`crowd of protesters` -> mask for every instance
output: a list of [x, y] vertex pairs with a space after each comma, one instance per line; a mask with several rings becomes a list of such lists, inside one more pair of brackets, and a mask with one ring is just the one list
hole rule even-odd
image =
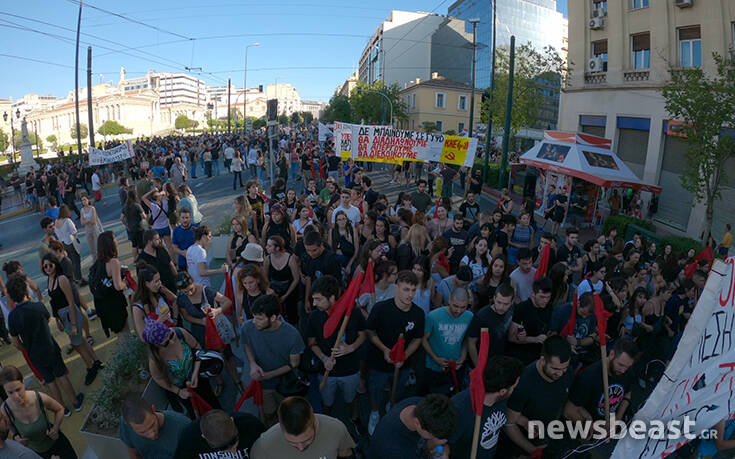
[[[366, 164], [342, 161], [329, 141], [318, 142], [313, 127], [284, 132], [270, 145], [262, 132], [139, 139], [135, 144], [136, 157], [122, 164], [89, 167], [74, 163], [56, 164], [24, 177], [27, 204], [42, 213], [39, 265], [48, 282], [44, 293], [15, 260], [4, 262], [2, 337], [20, 350], [47, 392], [26, 390], [22, 373], [10, 365], [0, 370], [4, 401], [0, 410], [0, 457], [77, 457], [61, 426], [63, 419], [82, 408], [85, 395], [71, 384], [60, 346], [48, 328], [51, 317], [88, 368], [84, 383], [90, 386], [104, 366], [95, 353], [88, 321], [98, 318], [108, 339], [113, 332], [121, 343], [138, 338], [147, 345], [149, 374], [167, 395], [167, 410], [132, 395], [122, 401], [119, 436], [133, 457], [372, 458], [468, 458], [475, 433], [468, 374], [481, 360], [481, 330], [489, 329], [489, 353], [483, 376], [485, 392], [477, 457], [564, 457], [572, 451], [584, 458], [584, 440], [568, 438], [552, 442], [529, 435], [528, 421], [603, 419], [605, 412], [602, 362], [608, 364], [610, 411], [619, 419], [630, 420], [660, 378], [702, 291], [711, 260], [646, 241], [637, 233], [627, 242], [613, 229], [601, 235], [588, 230], [582, 243], [579, 228], [555, 222], [551, 233], [526, 206], [517, 211], [506, 194], [495, 208], [483, 208], [480, 171], [457, 170], [444, 164], [409, 164], [382, 169], [401, 190], [394, 201], [374, 187]], [[201, 176], [232, 181], [233, 199], [225, 263], [213, 267], [209, 251], [213, 236], [189, 183]], [[351, 281], [359, 275], [370, 288], [357, 295], [354, 312], [327, 332], [327, 324]], [[223, 403], [222, 393], [229, 382], [240, 395], [254, 395], [257, 416]], [[120, 239], [104, 227], [97, 213], [101, 206], [118, 206], [126, 235]], [[80, 228], [85, 234], [94, 264], [82, 272]], [[121, 263], [119, 245], [129, 243], [135, 263], [129, 269]], [[599, 330], [594, 310], [600, 300], [608, 314], [604, 331]], [[118, 183], [120, 200], [104, 199], [103, 188], [107, 182]], [[728, 232], [714, 252], [726, 256], [733, 238]], [[612, 451], [613, 442], [593, 446], [604, 455]], [[702, 444], [702, 448], [726, 449], [731, 443]], [[90, 288], [91, 305], [80, 294], [83, 287]], [[268, 150], [274, 151], [274, 164], [267, 164]]]

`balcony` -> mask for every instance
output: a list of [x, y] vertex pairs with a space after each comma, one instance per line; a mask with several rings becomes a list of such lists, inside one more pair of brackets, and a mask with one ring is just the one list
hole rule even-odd
[[637, 70], [623, 71], [623, 78], [625, 82], [631, 82], [648, 81], [650, 74], [650, 70], [646, 69], [635, 69]]
[[592, 85], [602, 84], [606, 83], [606, 73], [602, 72], [598, 72], [594, 73], [585, 73], [585, 84]]

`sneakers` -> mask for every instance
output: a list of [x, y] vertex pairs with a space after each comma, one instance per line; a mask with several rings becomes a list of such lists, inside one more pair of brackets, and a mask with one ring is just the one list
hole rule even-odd
[[64, 410], [64, 417], [70, 417], [72, 413], [69, 409], [65, 407]]
[[69, 345], [65, 351], [66, 355], [71, 355], [74, 350], [73, 346], [71, 345]]
[[95, 309], [91, 308], [90, 307], [87, 311], [87, 316], [89, 320], [94, 320], [98, 318], [97, 314]]
[[369, 419], [368, 428], [368, 433], [372, 436], [375, 430], [380, 419], [380, 416], [378, 411], [371, 411]]
[[98, 374], [99, 368], [96, 364], [96, 362], [94, 363], [92, 367], [90, 367], [87, 371], [84, 382], [85, 386], [88, 386], [93, 383], [96, 378]]
[[359, 437], [365, 437], [367, 432], [360, 418], [358, 418], [360, 417], [352, 419], [352, 421], [353, 425], [358, 436]]
[[85, 396], [84, 397], [84, 393], [79, 393], [76, 398], [76, 400], [73, 405], [75, 411], [77, 412], [81, 411]]

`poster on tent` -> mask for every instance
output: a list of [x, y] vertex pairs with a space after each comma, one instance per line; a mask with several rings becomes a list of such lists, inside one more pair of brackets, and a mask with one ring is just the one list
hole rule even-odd
[[663, 421], [664, 425], [675, 423], [682, 429], [686, 420], [694, 423], [689, 435], [659, 435], [647, 430], [648, 434], [638, 439], [629, 434], [619, 441], [612, 455], [614, 459], [666, 457], [703, 432], [707, 432], [722, 419], [732, 418], [735, 414], [735, 341], [731, 332], [735, 321], [735, 258], [731, 257], [724, 261], [716, 260], [703, 291], [687, 324], [675, 353], [661, 379], [641, 409], [636, 413], [633, 422], [641, 421], [641, 425], [652, 426], [654, 421]]
[[328, 139], [332, 137], [333, 137], [333, 127], [331, 127], [320, 122], [318, 124], [318, 141], [320, 142], [324, 142]]
[[130, 139], [122, 144], [107, 150], [101, 150], [94, 147], [89, 147], [89, 162], [90, 166], [109, 164], [133, 158], [135, 155]]
[[[573, 177], [558, 173], [539, 169], [538, 171], [539, 175], [536, 184], [535, 196], [536, 202], [542, 204], [536, 208], [536, 213], [541, 216], [545, 215], [547, 207], [550, 205], [549, 200], [550, 186], [555, 186], [555, 196], [562, 194], [564, 189], [570, 189]], [[566, 194], [567, 200], [568, 202], [568, 194]]]

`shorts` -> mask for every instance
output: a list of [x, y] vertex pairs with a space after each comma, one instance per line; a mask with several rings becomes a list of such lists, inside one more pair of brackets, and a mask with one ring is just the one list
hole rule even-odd
[[102, 199], [102, 191], [100, 190], [95, 190], [93, 193], [94, 200], [95, 202], [103, 200]]
[[[369, 375], [368, 388], [371, 400], [379, 405], [381, 405], [386, 392], [386, 386], [389, 390], [393, 380], [393, 372], [386, 372], [369, 369]], [[396, 401], [401, 400], [405, 387], [412, 369], [404, 365], [399, 371], [399, 375], [396, 390]]]
[[154, 229], [161, 237], [162, 237], [171, 235], [171, 231], [170, 226], [166, 226], [168, 227]]
[[55, 379], [60, 378], [68, 374], [68, 370], [62, 358], [60, 350], [57, 345], [53, 361], [46, 365], [40, 365], [35, 362], [32, 362], [41, 376], [45, 384], [51, 384]]
[[[65, 333], [69, 336], [71, 345], [74, 346], [78, 346], [83, 343], [82, 326], [84, 318], [79, 307], [75, 305], [73, 308], [76, 315], [77, 333], [74, 335], [71, 334], [71, 325], [70, 318], [68, 323], [64, 323]], [[61, 313], [66, 310], [67, 314], [66, 316], [68, 319], [68, 312], [67, 308], [63, 308], [58, 311]], [[78, 293], [74, 295], [78, 298]], [[75, 287], [72, 291], [76, 291]]]
[[277, 411], [278, 407], [285, 397], [273, 389], [263, 389], [263, 413], [267, 416], [273, 416]]
[[144, 247], [143, 240], [142, 242], [143, 231], [131, 231], [129, 234], [129, 238], [131, 242], [133, 248], [143, 249]]
[[355, 399], [360, 380], [360, 372], [354, 373], [356, 374], [345, 376], [329, 376], [324, 389], [320, 389], [323, 404], [330, 407], [334, 406], [337, 391], [338, 387], [342, 393], [344, 403], [349, 404]]
[[48, 204], [48, 200], [47, 196], [41, 196], [39, 197], [38, 198], [38, 205], [43, 208], [44, 206], [45, 208]]

